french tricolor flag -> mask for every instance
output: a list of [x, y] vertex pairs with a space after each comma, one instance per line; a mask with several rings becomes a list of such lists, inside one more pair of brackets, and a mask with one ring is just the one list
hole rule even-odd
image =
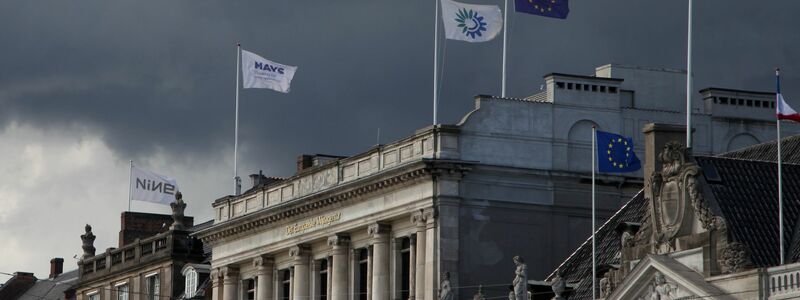
[[[777, 85], [776, 102], [776, 115], [779, 120], [792, 120], [800, 123], [800, 114], [797, 112], [786, 103], [780, 91], [780, 81], [778, 77]], [[776, 76], [779, 76], [777, 69], [776, 71]]]

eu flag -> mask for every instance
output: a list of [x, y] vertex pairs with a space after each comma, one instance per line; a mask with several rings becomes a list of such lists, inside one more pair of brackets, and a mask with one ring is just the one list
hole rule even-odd
[[518, 12], [526, 13], [548, 17], [566, 19], [569, 12], [568, 0], [515, 0], [515, 10]]
[[598, 165], [599, 172], [607, 172], [618, 173], [631, 172], [641, 169], [641, 164], [633, 150], [633, 142], [631, 138], [616, 134], [601, 131], [597, 131], [596, 135], [597, 139]]

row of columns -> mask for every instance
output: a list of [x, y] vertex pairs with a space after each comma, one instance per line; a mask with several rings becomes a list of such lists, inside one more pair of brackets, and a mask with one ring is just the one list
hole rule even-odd
[[[433, 213], [429, 210], [421, 211], [411, 215], [411, 220], [414, 224], [416, 239], [411, 238], [410, 261], [409, 300], [433, 300], [437, 290], [434, 251], [435, 226]], [[375, 222], [366, 229], [371, 238], [372, 249], [366, 276], [372, 279], [367, 281], [368, 300], [390, 300], [390, 238], [391, 228], [389, 224]], [[327, 243], [331, 248], [331, 263], [328, 267], [330, 291], [330, 300], [349, 300], [349, 268], [348, 253], [350, 249], [350, 236], [344, 232], [328, 237]], [[293, 265], [292, 290], [293, 300], [310, 300], [310, 270], [309, 261], [311, 250], [308, 245], [298, 245], [288, 249]], [[231, 266], [212, 269], [212, 300], [238, 300], [238, 286], [239, 282], [238, 269]], [[274, 259], [268, 255], [263, 255], [254, 259], [253, 264], [257, 271], [256, 300], [273, 300], [273, 285]]]

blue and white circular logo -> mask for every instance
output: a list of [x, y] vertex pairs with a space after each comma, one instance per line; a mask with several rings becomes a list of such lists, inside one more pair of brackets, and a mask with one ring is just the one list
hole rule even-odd
[[455, 21], [458, 23], [458, 27], [462, 28], [462, 33], [469, 37], [473, 39], [482, 35], [481, 31], [485, 31], [488, 29], [486, 27], [487, 23], [483, 21], [484, 17], [479, 15], [478, 13], [472, 10], [468, 10], [463, 8], [456, 13], [456, 17]]

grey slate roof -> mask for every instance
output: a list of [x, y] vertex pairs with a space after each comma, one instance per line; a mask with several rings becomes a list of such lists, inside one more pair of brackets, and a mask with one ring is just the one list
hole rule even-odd
[[[770, 142], [749, 147], [715, 157], [695, 156], [694, 158], [703, 170], [702, 182], [711, 208], [726, 219], [728, 229], [733, 239], [745, 244], [750, 251], [752, 262], [755, 267], [773, 266], [779, 264], [777, 180], [776, 142]], [[787, 261], [800, 261], [800, 135], [782, 139], [784, 215], [784, 239], [786, 243]], [[596, 232], [597, 265], [619, 264], [619, 259], [616, 255], [621, 247], [619, 235], [614, 231], [621, 222], [645, 223], [648, 207], [641, 191], [627, 203]], [[591, 236], [585, 242], [548, 276], [548, 280], [558, 274], [562, 274], [566, 281], [579, 283], [570, 299], [591, 299]]]
[[[767, 142], [755, 145], [734, 151], [721, 154], [720, 157], [744, 159], [749, 160], [766, 161], [775, 162], [777, 157], [777, 145], [776, 141]], [[784, 163], [800, 164], [800, 135], [786, 137], [781, 139], [781, 143], [782, 159]]]
[[[598, 266], [614, 264], [620, 264], [619, 259], [616, 255], [620, 250], [621, 245], [619, 237], [615, 230], [620, 223], [627, 222], [641, 222], [644, 218], [647, 211], [647, 203], [642, 192], [639, 192], [598, 229], [596, 235], [596, 248], [597, 254], [596, 261]], [[573, 283], [577, 283], [573, 294], [568, 297], [570, 299], [591, 299], [591, 275], [592, 271], [591, 264], [592, 259], [591, 257], [592, 244], [591, 236], [548, 277], [549, 281], [556, 273], [560, 273], [567, 282]]]
[[53, 300], [64, 299], [64, 292], [74, 284], [78, 277], [78, 269], [65, 272], [53, 279], [49, 279], [49, 278], [37, 280], [36, 283], [17, 299], [22, 300], [43, 300], [41, 299]]

